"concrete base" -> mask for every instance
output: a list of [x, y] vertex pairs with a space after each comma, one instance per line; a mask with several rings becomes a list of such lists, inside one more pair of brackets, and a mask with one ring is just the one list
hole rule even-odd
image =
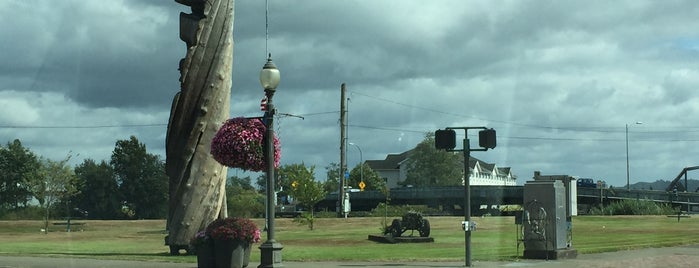
[[545, 259], [549, 260], [566, 259], [573, 259], [577, 257], [577, 250], [573, 249], [568, 249], [548, 250], [550, 251], [542, 250], [526, 250], [525, 248], [523, 258], [528, 259]]
[[430, 237], [416, 237], [412, 236], [402, 237], [394, 237], [390, 235], [368, 235], [368, 239], [375, 242], [386, 243], [425, 243], [434, 242], [434, 239]]
[[282, 244], [277, 242], [273, 240], [268, 240], [261, 244], [259, 248], [261, 251], [261, 256], [260, 254], [261, 259], [260, 264], [257, 268], [276, 268], [283, 267], [281, 251], [283, 248]]

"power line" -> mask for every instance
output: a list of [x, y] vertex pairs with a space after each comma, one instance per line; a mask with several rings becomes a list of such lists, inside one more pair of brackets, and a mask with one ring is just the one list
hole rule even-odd
[[423, 134], [428, 132], [430, 131], [426, 131], [408, 130], [395, 128], [381, 127], [371, 126], [357, 125], [349, 124], [348, 126], [356, 127], [361, 128], [379, 130], [393, 131], [400, 132], [406, 132], [419, 133], [423, 133]]
[[[129, 128], [152, 127], [160, 127], [169, 125], [164, 123], [156, 123], [154, 124], [125, 124], [103, 125], [55, 125], [51, 126], [47, 125], [36, 125], [32, 126], [30, 125], [0, 125], [0, 129], [88, 129], [111, 128]], [[336, 114], [340, 111], [326, 111], [322, 112], [318, 112], [296, 115], [291, 116], [299, 116], [303, 117], [314, 116], [329, 114]], [[284, 114], [285, 116], [289, 116], [289, 114]]]
[[[625, 132], [625, 130], [622, 126], [616, 127], [562, 127], [528, 124], [502, 120], [487, 119], [474, 116], [450, 112], [404, 103], [380, 97], [374, 96], [353, 90], [351, 93], [376, 100], [394, 104], [414, 109], [426, 111], [439, 114], [452, 116], [462, 118], [470, 118], [484, 121], [504, 124], [532, 128], [554, 130], [567, 131], [586, 132], [609, 133], [616, 133]], [[638, 133], [677, 133], [678, 131], [663, 130], [661, 131], [639, 131], [635, 130], [629, 132]], [[664, 127], [665, 129], [670, 128], [677, 128], [688, 129], [681, 132], [699, 132], [699, 127]]]
[[[516, 136], [498, 136], [498, 138], [506, 139], [519, 140], [533, 140], [556, 141], [582, 141], [605, 142], [620, 142], [626, 140], [622, 138], [617, 139], [605, 138], [576, 138], [568, 137], [564, 138], [548, 137], [538, 137]], [[387, 127], [383, 127], [360, 125], [355, 125], [351, 124], [348, 126], [367, 129], [389, 131], [400, 132], [419, 133], [424, 134], [432, 131], [430, 130], [423, 131], [419, 130], [412, 130], [396, 128]], [[699, 139], [634, 139], [634, 142], [699, 142]], [[477, 136], [474, 134], [469, 136]]]
[[142, 127], [156, 127], [167, 126], [167, 124], [125, 124], [121, 125], [104, 125], [82, 126], [68, 126], [70, 125], [62, 126], [30, 126], [8, 125], [0, 125], [0, 129], [59, 129], [87, 129], [110, 128], [119, 128]]
[[305, 116], [303, 117], [310, 116], [322, 115], [329, 114], [339, 114], [340, 111], [328, 111], [324, 112], [318, 112], [314, 113], [300, 114], [300, 116]]
[[377, 100], [386, 102], [410, 108], [441, 114], [446, 115], [463, 118], [471, 118], [484, 121], [506, 124], [523, 126], [527, 127], [538, 128], [550, 128], [552, 127], [538, 126], [519, 123], [507, 121], [490, 119], [481, 118], [471, 115], [460, 114], [456, 113], [443, 111], [435, 109], [414, 105], [402, 103], [384, 98], [373, 96], [363, 93], [356, 91], [352, 91], [352, 93]]

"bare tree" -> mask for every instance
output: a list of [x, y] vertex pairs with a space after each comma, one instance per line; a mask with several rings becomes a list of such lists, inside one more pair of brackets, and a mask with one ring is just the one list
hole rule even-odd
[[79, 193], [79, 188], [77, 184], [78, 179], [71, 167], [66, 164], [70, 158], [69, 156], [60, 161], [47, 160], [43, 162], [38, 172], [39, 180], [36, 180], [33, 186], [35, 196], [45, 212], [44, 219], [44, 232], [48, 233], [49, 222], [50, 218], [50, 211], [53, 204], [62, 201], [69, 201], [66, 203], [70, 204], [69, 199], [73, 196]]

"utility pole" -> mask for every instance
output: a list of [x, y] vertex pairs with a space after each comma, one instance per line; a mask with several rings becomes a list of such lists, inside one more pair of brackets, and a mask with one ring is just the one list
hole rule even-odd
[[347, 107], [346, 90], [345, 83], [341, 83], [341, 93], [340, 116], [341, 130], [340, 145], [340, 166], [339, 187], [338, 204], [337, 208], [338, 212], [338, 217], [347, 216], [345, 213], [345, 174], [347, 169], [346, 158], [347, 129]]

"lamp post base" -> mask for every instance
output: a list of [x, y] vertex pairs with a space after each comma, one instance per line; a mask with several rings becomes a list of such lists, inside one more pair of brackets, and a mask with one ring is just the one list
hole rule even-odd
[[261, 255], [261, 259], [260, 264], [257, 268], [274, 268], [283, 267], [281, 251], [283, 248], [282, 244], [277, 242], [273, 240], [271, 241], [269, 240], [260, 245]]

